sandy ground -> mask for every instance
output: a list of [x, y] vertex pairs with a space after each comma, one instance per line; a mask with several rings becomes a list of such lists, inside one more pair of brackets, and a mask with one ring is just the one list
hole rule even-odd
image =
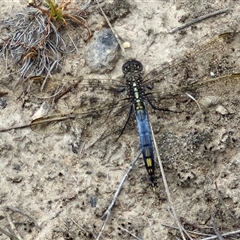
[[[117, 127], [120, 122], [94, 116], [72, 121], [70, 127], [63, 121], [57, 130], [48, 130], [41, 133], [28, 128], [8, 131], [0, 134], [0, 227], [6, 230], [12, 228], [11, 221], [15, 226], [14, 231], [23, 239], [95, 239], [99, 233], [103, 223], [102, 215], [109, 205], [121, 179], [140, 149], [135, 123], [131, 123], [117, 142], [115, 133], [104, 138], [100, 137], [103, 132]], [[160, 102], [178, 113], [164, 113], [149, 109], [149, 114], [162, 160], [176, 212], [184, 228], [195, 232], [215, 235], [214, 228], [219, 230], [221, 234], [232, 231], [240, 230], [240, 188], [239, 115], [239, 76], [218, 79], [212, 83], [200, 85], [196, 97], [203, 108], [199, 110], [196, 103], [188, 98], [173, 98]], [[228, 32], [239, 32], [239, 1], [135, 1], [129, 1], [130, 6], [128, 15], [112, 20], [113, 27], [123, 42], [129, 42], [132, 47], [125, 49], [128, 58], [135, 58], [142, 62], [147, 73], [163, 64], [167, 70], [160, 75], [160, 83], [168, 87], [186, 79], [202, 81], [211, 76], [217, 77], [239, 72], [239, 33], [223, 44], [219, 39], [203, 45], [219, 35]], [[136, 239], [124, 230], [124, 228], [141, 239], [182, 239], [178, 230], [163, 225], [176, 226], [169, 210], [169, 206], [159, 170], [157, 170], [158, 191], [155, 195], [150, 188], [143, 162], [139, 159], [125, 183], [113, 209], [101, 239]], [[35, 98], [49, 96], [57, 86], [68, 86], [81, 77], [85, 83], [93, 79], [106, 80], [109, 85], [117, 79], [121, 78], [121, 66], [126, 60], [119, 50], [119, 56], [114, 69], [106, 74], [92, 73], [86, 64], [87, 45], [86, 38], [86, 30], [80, 27], [75, 31], [68, 30], [78, 47], [78, 52], [73, 52], [63, 61], [61, 73], [56, 74], [43, 92], [37, 91], [27, 95], [22, 94], [26, 84], [13, 88], [20, 79], [15, 66], [10, 64], [6, 70], [5, 61], [1, 61], [0, 92], [9, 92], [0, 100], [8, 104], [0, 109], [0, 129], [28, 123], [43, 101], [51, 103], [51, 99]], [[52, 106], [55, 112], [66, 112], [77, 109], [84, 112], [87, 107], [98, 100], [104, 103], [110, 101], [112, 96], [101, 90], [92, 101], [87, 98], [89, 89], [81, 83]], [[228, 13], [210, 18], [173, 34], [168, 33], [171, 29], [202, 15], [229, 7]], [[89, 27], [93, 33], [106, 26], [105, 21], [95, 6], [87, 10]], [[1, 20], [7, 19], [12, 5], [16, 5], [11, 15], [27, 4], [23, 0], [18, 2], [1, 1]], [[192, 239], [203, 239], [203, 237], [191, 232]], [[181, 60], [186, 52], [191, 52], [187, 61]], [[0, 239], [10, 239], [0, 232]], [[233, 237], [228, 239], [240, 239], [240, 234]], [[122, 12], [118, 8], [117, 15]], [[73, 4], [78, 5], [77, 0]]]

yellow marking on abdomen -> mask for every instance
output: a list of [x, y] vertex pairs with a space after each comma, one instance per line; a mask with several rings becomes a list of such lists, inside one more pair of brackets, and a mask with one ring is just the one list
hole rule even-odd
[[[147, 158], [146, 161], [147, 166], [150, 168], [152, 167], [152, 164], [153, 162], [151, 158]], [[151, 170], [152, 172], [152, 169], [148, 169]]]

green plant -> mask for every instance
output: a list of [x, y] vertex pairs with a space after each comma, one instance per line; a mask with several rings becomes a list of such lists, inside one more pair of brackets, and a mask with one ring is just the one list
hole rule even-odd
[[[43, 13], [47, 15], [50, 21], [63, 21], [66, 25], [69, 19], [74, 21], [82, 26], [88, 30], [89, 37], [91, 36], [91, 32], [87, 25], [85, 19], [80, 16], [86, 14], [81, 9], [77, 8], [68, 8], [68, 4], [69, 6], [71, 4], [71, 0], [64, 1], [64, 0], [58, 5], [55, 1], [56, 0], [45, 0], [45, 1], [47, 5], [47, 10], [39, 6], [41, 5], [37, 5], [36, 0], [32, 0], [34, 1], [29, 1], [29, 5], [34, 7], [41, 11]], [[80, 12], [81, 13], [80, 15], [70, 11]]]

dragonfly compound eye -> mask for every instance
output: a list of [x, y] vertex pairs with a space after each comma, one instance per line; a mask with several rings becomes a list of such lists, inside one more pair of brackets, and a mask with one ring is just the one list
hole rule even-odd
[[136, 60], [130, 60], [123, 64], [122, 68], [122, 72], [125, 74], [128, 73], [141, 72], [143, 70], [143, 66], [142, 63]]

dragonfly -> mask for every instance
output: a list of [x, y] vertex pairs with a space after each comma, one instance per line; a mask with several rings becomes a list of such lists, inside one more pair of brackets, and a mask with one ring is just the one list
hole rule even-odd
[[[153, 191], [156, 191], [157, 182], [156, 184], [154, 153], [152, 141], [152, 135], [150, 129], [149, 116], [157, 116], [163, 117], [163, 114], [172, 118], [180, 117], [181, 113], [188, 112], [191, 116], [197, 113], [202, 114], [202, 109], [209, 114], [212, 108], [221, 115], [234, 114], [238, 106], [238, 94], [240, 90], [240, 76], [237, 71], [239, 68], [239, 64], [236, 60], [238, 52], [235, 47], [239, 39], [239, 33], [226, 33], [216, 37], [208, 42], [188, 52], [180, 59], [173, 60], [171, 63], [165, 63], [144, 76], [142, 63], [135, 59], [131, 59], [125, 62], [122, 67], [123, 76], [121, 80], [113, 80], [107, 79], [106, 81], [93, 79], [81, 81], [78, 86], [78, 91], [79, 97], [72, 95], [72, 103], [73, 109], [67, 113], [50, 115], [33, 120], [30, 124], [19, 126], [22, 128], [30, 126], [35, 132], [57, 132], [62, 133], [69, 130], [69, 126], [63, 128], [55, 123], [58, 122], [67, 121], [72, 123], [79, 119], [81, 120], [80, 126], [89, 125], [96, 131], [103, 130], [96, 141], [98, 143], [112, 134], [117, 141], [124, 133], [130, 132], [133, 127], [133, 122], [134, 114], [137, 125], [142, 155]], [[229, 95], [231, 98], [232, 105], [225, 108], [220, 103], [229, 102]], [[16, 128], [15, 126], [10, 128], [0, 130], [2, 132]], [[219, 103], [222, 108], [215, 110]], [[51, 127], [56, 129], [50, 131]], [[188, 125], [184, 121], [183, 125]], [[75, 110], [79, 108], [82, 110]]]

